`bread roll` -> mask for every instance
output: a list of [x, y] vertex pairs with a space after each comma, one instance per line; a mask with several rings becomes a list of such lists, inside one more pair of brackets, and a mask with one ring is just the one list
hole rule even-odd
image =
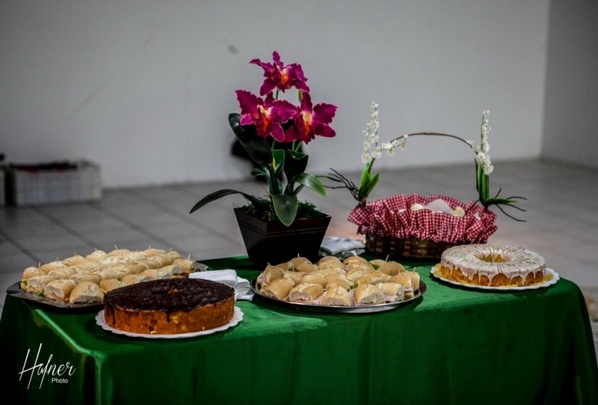
[[23, 271], [22, 280], [26, 280], [32, 277], [41, 275], [40, 274], [40, 270], [39, 267], [29, 266], [31, 267], [28, 267]]
[[348, 291], [343, 288], [339, 286], [330, 286], [327, 290], [322, 297], [321, 301], [321, 305], [330, 306], [352, 306], [352, 301]]
[[307, 284], [319, 284], [323, 287], [325, 287], [327, 283], [326, 277], [322, 274], [320, 273], [314, 272], [312, 273], [308, 273], [302, 276], [300, 280], [300, 283]]
[[291, 289], [288, 296], [288, 302], [312, 302], [316, 300], [324, 291], [323, 286], [319, 284], [298, 284]]
[[86, 257], [86, 259], [99, 262], [100, 260], [104, 259], [107, 255], [107, 253], [105, 251], [101, 250], [96, 250], [90, 254], [89, 253]]
[[41, 275], [39, 276], [34, 276], [22, 282], [22, 287], [26, 292], [36, 294], [40, 293], [48, 283], [57, 279], [56, 277], [49, 275]]
[[397, 262], [393, 261], [389, 261], [381, 265], [378, 269], [381, 273], [384, 273], [392, 276], [402, 272], [406, 271], [403, 265]]
[[412, 298], [414, 295], [413, 281], [412, 277], [408, 273], [410, 272], [403, 272], [405, 273], [400, 273], [394, 276], [389, 279], [390, 282], [395, 282], [403, 285], [405, 289], [405, 298]]
[[405, 273], [410, 277], [412, 281], [412, 285], [414, 292], [418, 291], [419, 289], [421, 278], [419, 274], [415, 271], [409, 271]]
[[173, 260], [173, 265], [177, 265], [183, 267], [186, 273], [193, 273], [199, 270], [199, 264], [195, 261], [188, 259], [181, 258]]
[[100, 270], [101, 270], [101, 266], [98, 262], [92, 261], [85, 261], [87, 262], [82, 262], [78, 264], [71, 266], [71, 268], [75, 270], [76, 273], [89, 273], [96, 272]]
[[326, 287], [327, 289], [333, 287], [341, 287], [346, 290], [350, 290], [354, 283], [354, 282], [349, 279], [346, 276], [337, 274], [331, 274], [326, 276], [327, 283]]
[[40, 273], [43, 274], [48, 274], [52, 271], [61, 268], [67, 268], [68, 266], [61, 261], [54, 261], [49, 263], [43, 264], [40, 267]]
[[100, 283], [99, 284], [100, 287], [103, 292], [107, 292], [120, 287], [122, 286], [122, 281], [118, 279], [102, 279]]
[[172, 276], [176, 276], [185, 273], [185, 269], [182, 267], [178, 265], [171, 264], [171, 265], [164, 266], [164, 267], [159, 270], [161, 270], [165, 272], [170, 274]]
[[165, 250], [156, 248], [149, 248], [143, 251], [149, 256], [163, 255], [167, 253]]
[[284, 278], [288, 278], [292, 280], [294, 284], [299, 284], [301, 278], [307, 273], [296, 271], [290, 271], [286, 270], [288, 271], [284, 271], [283, 276]]
[[291, 279], [285, 278], [274, 279], [271, 283], [265, 285], [261, 288], [260, 292], [264, 295], [271, 298], [275, 298], [281, 300], [285, 300], [288, 296], [291, 290], [295, 285]]
[[73, 256], [66, 258], [62, 260], [65, 265], [69, 266], [73, 266], [82, 263], [87, 262], [87, 259], [80, 255], [73, 255]]
[[307, 264], [311, 264], [311, 261], [305, 257], [299, 256], [290, 260], [288, 263], [289, 268], [295, 268], [300, 265], [305, 263]]
[[120, 285], [123, 286], [140, 283], [141, 282], [153, 280], [149, 275], [141, 273], [142, 274], [129, 274], [123, 277], [121, 281]]
[[98, 274], [90, 273], [75, 273], [68, 278], [72, 280], [76, 283], [76, 284], [82, 281], [91, 281], [99, 284], [101, 280], [101, 278]]
[[294, 267], [296, 271], [308, 273], [314, 272], [318, 270], [318, 266], [312, 263], [308, 262], [303, 262]]
[[383, 293], [377, 286], [369, 284], [363, 284], [354, 289], [354, 298], [357, 305], [366, 305], [385, 304], [385, 297]]
[[270, 284], [273, 280], [284, 277], [285, 270], [278, 266], [268, 265], [265, 270], [261, 273], [259, 279], [258, 277], [258, 281], [262, 284]]
[[62, 278], [66, 279], [70, 277], [72, 275], [76, 273], [75, 269], [74, 269], [70, 267], [66, 266], [64, 267], [57, 268], [47, 273], [47, 274], [56, 278]]
[[393, 302], [400, 301], [404, 300], [405, 296], [405, 289], [402, 284], [389, 282], [384, 282], [386, 283], [381, 283], [377, 285], [381, 290], [385, 296], [386, 302]]
[[99, 285], [93, 282], [89, 281], [82, 281], [76, 285], [70, 293], [69, 302], [73, 304], [84, 304], [101, 303], [103, 299], [104, 294], [102, 290]]
[[150, 269], [146, 270], [138, 274], [149, 277], [154, 280], [161, 279], [165, 279], [172, 278], [172, 274], [168, 271], [162, 268], [157, 268], [159, 269]]
[[44, 287], [44, 296], [53, 299], [68, 302], [70, 293], [76, 285], [75, 281], [68, 279], [58, 279], [50, 282]]
[[126, 268], [120, 267], [107, 267], [97, 272], [97, 273], [101, 278], [102, 279], [122, 279], [127, 273]]

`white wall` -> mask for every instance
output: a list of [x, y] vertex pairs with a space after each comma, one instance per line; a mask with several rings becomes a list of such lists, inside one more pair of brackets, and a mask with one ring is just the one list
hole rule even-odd
[[[309, 145], [311, 173], [327, 173], [329, 166], [344, 171], [361, 169], [362, 132], [369, 118], [369, 104], [373, 99], [380, 103], [382, 139], [389, 139], [400, 134], [422, 130], [451, 132], [477, 141], [482, 110], [490, 109], [492, 159], [539, 158], [541, 150], [549, 0], [504, 1], [482, 0], [335, 0], [209, 0], [129, 1], [3, 0], [0, 5], [0, 149], [11, 163], [86, 158], [101, 164], [103, 186], [111, 187], [244, 178], [248, 173], [248, 165], [228, 155], [233, 138], [227, 123], [227, 114], [238, 110], [234, 91], [240, 87], [257, 92], [262, 79], [260, 67], [247, 64], [253, 58], [269, 59], [272, 51], [278, 49], [285, 63], [302, 63], [315, 102], [325, 101], [339, 105], [335, 123], [337, 138], [319, 140]], [[405, 151], [392, 158], [380, 159], [380, 168], [472, 161], [472, 155], [459, 143], [413, 139]]]
[[575, 163], [598, 168], [596, 153], [598, 149], [598, 128], [596, 124], [598, 113], [598, 0], [552, 0], [550, 9], [549, 40], [546, 81], [546, 91], [542, 155], [551, 159]]

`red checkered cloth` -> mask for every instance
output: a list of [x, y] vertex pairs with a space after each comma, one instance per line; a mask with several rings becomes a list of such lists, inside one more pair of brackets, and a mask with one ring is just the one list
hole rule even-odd
[[[422, 240], [430, 240], [434, 242], [459, 243], [485, 243], [497, 228], [494, 224], [496, 216], [493, 212], [486, 210], [473, 200], [467, 204], [448, 196], [434, 195], [423, 197], [418, 194], [414, 194], [407, 196], [401, 194], [372, 202], [364, 206], [358, 206], [351, 211], [348, 220], [358, 226], [358, 233], [394, 237], [400, 239], [407, 239], [411, 237]], [[451, 208], [462, 207], [466, 214], [463, 218], [451, 214], [422, 209], [415, 211], [411, 210], [411, 206], [416, 203], [425, 206], [436, 199], [443, 199]]]

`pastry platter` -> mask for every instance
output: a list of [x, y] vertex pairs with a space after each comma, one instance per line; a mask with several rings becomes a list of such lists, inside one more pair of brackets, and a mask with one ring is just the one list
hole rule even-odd
[[501, 287], [495, 286], [485, 286], [463, 283], [448, 279], [437, 274], [435, 267], [431, 271], [432, 276], [447, 283], [454, 285], [474, 289], [496, 291], [518, 291], [533, 290], [548, 287], [557, 283], [560, 278], [558, 274], [553, 269], [547, 268], [546, 271], [546, 279], [544, 282], [526, 286], [505, 286]]
[[70, 309], [79, 309], [100, 307], [103, 305], [102, 302], [87, 303], [83, 304], [66, 302], [45, 297], [26, 292], [22, 290], [19, 286], [21, 282], [16, 282], [7, 288], [7, 294], [12, 296], [55, 308]]
[[231, 321], [225, 325], [215, 328], [207, 330], [187, 333], [171, 334], [151, 334], [135, 333], [124, 331], [110, 327], [106, 322], [104, 316], [104, 310], [102, 310], [96, 315], [95, 319], [98, 326], [107, 331], [120, 335], [124, 335], [130, 337], [135, 337], [151, 339], [180, 339], [210, 335], [219, 332], [226, 330], [235, 326], [241, 322], [244, 314], [240, 308], [235, 307], [233, 317]]
[[318, 305], [310, 303], [304, 303], [283, 301], [278, 299], [269, 297], [261, 293], [257, 287], [257, 279], [254, 279], [251, 283], [254, 293], [254, 301], [256, 297], [266, 303], [283, 308], [307, 312], [324, 313], [349, 314], [363, 314], [390, 311], [406, 305], [415, 301], [422, 297], [426, 290], [426, 286], [424, 282], [420, 281], [419, 289], [412, 298], [409, 298], [399, 301], [382, 304], [351, 306], [334, 306]]

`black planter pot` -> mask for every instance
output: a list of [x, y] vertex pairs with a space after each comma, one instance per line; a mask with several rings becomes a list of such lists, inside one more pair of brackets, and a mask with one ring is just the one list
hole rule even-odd
[[234, 208], [235, 213], [246, 248], [249, 259], [254, 263], [263, 266], [270, 264], [276, 264], [288, 261], [294, 257], [300, 256], [305, 257], [313, 261], [317, 260], [320, 247], [331, 219], [328, 215], [321, 217], [296, 219], [288, 228], [278, 221], [265, 221], [250, 215], [240, 208]]

